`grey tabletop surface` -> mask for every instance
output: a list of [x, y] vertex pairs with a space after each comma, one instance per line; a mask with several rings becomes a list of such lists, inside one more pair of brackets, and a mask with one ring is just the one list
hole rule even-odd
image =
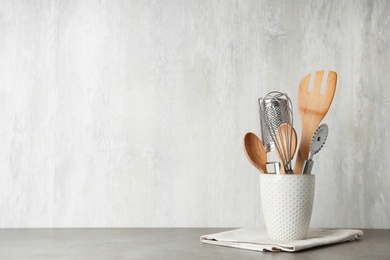
[[330, 260], [343, 259], [390, 259], [390, 230], [363, 229], [364, 235], [362, 240], [319, 247], [293, 253], [283, 252], [258, 252], [212, 245], [201, 243], [199, 239], [201, 235], [216, 233], [232, 229], [234, 228], [88, 228], [65, 228], [59, 229], [48, 228], [46, 229], [0, 229], [0, 259], [133, 259], [275, 259], [326, 259]]

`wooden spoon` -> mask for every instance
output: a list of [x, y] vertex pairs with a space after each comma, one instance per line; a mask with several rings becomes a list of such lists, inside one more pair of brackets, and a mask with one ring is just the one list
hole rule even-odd
[[243, 141], [244, 150], [247, 158], [251, 164], [255, 166], [261, 173], [267, 173], [266, 165], [267, 161], [267, 158], [265, 149], [263, 144], [256, 134], [249, 132], [245, 134]]
[[333, 99], [335, 93], [337, 81], [337, 74], [333, 71], [329, 71], [325, 90], [323, 94], [320, 93], [321, 85], [324, 72], [323, 70], [315, 72], [314, 85], [311, 92], [308, 92], [308, 87], [310, 80], [310, 74], [305, 76], [300, 83], [298, 94], [298, 108], [302, 123], [302, 130], [299, 149], [294, 170], [294, 174], [300, 174], [302, 171], [303, 162], [308, 159], [311, 138], [317, 127], [328, 111]]
[[278, 128], [275, 134], [275, 150], [280, 162], [281, 167], [280, 168], [280, 173], [285, 173], [285, 168], [292, 172], [291, 160], [292, 160], [295, 154], [296, 149], [297, 145], [297, 135], [295, 130], [291, 124], [282, 123]]

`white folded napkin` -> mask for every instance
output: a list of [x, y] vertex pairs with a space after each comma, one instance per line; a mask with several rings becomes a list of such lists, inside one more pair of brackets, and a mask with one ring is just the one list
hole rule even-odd
[[305, 240], [288, 241], [278, 241], [270, 240], [264, 227], [247, 227], [219, 233], [201, 236], [200, 241], [204, 243], [251, 250], [258, 251], [282, 251], [293, 252], [318, 246], [355, 240], [363, 238], [363, 233], [361, 230], [349, 229], [309, 229], [307, 237]]

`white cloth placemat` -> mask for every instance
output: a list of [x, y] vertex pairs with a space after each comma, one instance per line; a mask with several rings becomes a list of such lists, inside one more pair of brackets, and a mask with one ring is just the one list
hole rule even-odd
[[307, 237], [305, 240], [288, 241], [276, 241], [268, 239], [267, 233], [264, 227], [246, 227], [242, 228], [209, 235], [204, 235], [200, 237], [200, 241], [204, 243], [223, 246], [245, 249], [259, 251], [282, 251], [293, 252], [318, 246], [350, 241], [363, 238], [363, 233], [361, 230], [351, 229], [309, 229]]

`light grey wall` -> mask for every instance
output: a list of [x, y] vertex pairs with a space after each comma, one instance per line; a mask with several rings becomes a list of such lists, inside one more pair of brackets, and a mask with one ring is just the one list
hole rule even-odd
[[229, 227], [263, 224], [259, 195], [259, 180], [257, 171], [248, 163], [242, 149], [242, 138], [247, 131], [260, 132], [256, 99], [272, 90], [280, 90], [288, 93], [294, 102], [295, 126], [300, 133], [300, 125], [297, 107], [297, 88], [302, 76], [318, 69], [330, 69], [338, 72], [338, 86], [332, 106], [324, 121], [330, 126], [330, 134], [327, 144], [317, 157], [315, 167], [317, 185], [312, 227], [331, 227], [390, 228], [389, 128], [390, 94], [390, 3], [386, 1], [113, 1], [2, 1], [0, 8], [0, 227], [166, 227], [170, 226]]

